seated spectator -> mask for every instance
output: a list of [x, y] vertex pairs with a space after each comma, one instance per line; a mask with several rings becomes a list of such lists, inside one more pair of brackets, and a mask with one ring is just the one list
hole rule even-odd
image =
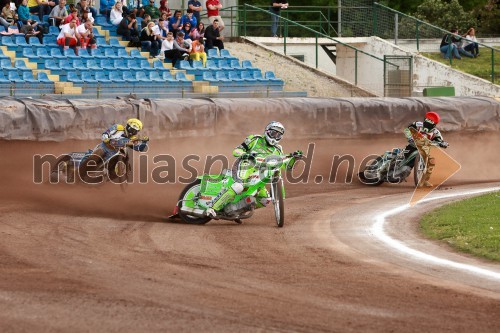
[[153, 20], [157, 20], [160, 16], [161, 12], [160, 11], [156, 6], [155, 8], [155, 0], [149, 0], [149, 4], [142, 9], [144, 9], [144, 13], [150, 15], [151, 19]]
[[194, 17], [193, 12], [193, 10], [189, 9], [187, 9], [187, 12], [182, 18], [181, 24], [184, 26], [189, 22], [192, 27], [196, 27], [198, 22], [197, 21], [196, 17]]
[[465, 36], [466, 40], [464, 42], [464, 50], [468, 52], [469, 52], [476, 57], [479, 56], [479, 52], [478, 43], [475, 34], [475, 30], [472, 26], [467, 32]]
[[[86, 0], [80, 0], [80, 1], [76, 6], [76, 8], [78, 11], [80, 19], [85, 11], [92, 13], [88, 16], [94, 18], [97, 16], [97, 10], [94, 8], [89, 6], [88, 1]], [[93, 23], [93, 18], [92, 21]]]
[[199, 22], [197, 27], [196, 28], [192, 28], [190, 32], [190, 36], [193, 41], [196, 40], [197, 40], [201, 37], [204, 37], [205, 31], [204, 23], [203, 22]]
[[169, 32], [168, 27], [168, 20], [164, 18], [165, 14], [162, 14], [162, 15], [159, 20], [158, 27], [162, 39], [166, 39], [167, 33]]
[[173, 33], [173, 34], [175, 38], [177, 33], [181, 28], [182, 30], [182, 15], [181, 11], [177, 10], [173, 13], [175, 14], [169, 19], [169, 31]]
[[455, 34], [459, 31], [456, 29], [451, 29], [450, 32], [452, 33], [448, 33], [443, 36], [440, 46], [440, 52], [444, 54], [444, 59], [449, 59], [453, 56], [458, 59], [462, 59], [455, 44], [455, 42], [456, 42], [460, 41], [453, 35]]
[[168, 4], [168, 0], [161, 0], [159, 9], [162, 14], [166, 14], [166, 17], [163, 18], [166, 20], [168, 20], [172, 15], [171, 11]]
[[149, 22], [152, 22], [150, 15], [146, 14], [144, 14], [143, 20], [141, 22], [141, 30], [145, 28]]
[[168, 32], [166, 40], [163, 40], [160, 52], [160, 54], [164, 56], [164, 58], [168, 59], [172, 61], [172, 65], [175, 66], [175, 65], [178, 60], [178, 59], [182, 58], [182, 55], [185, 50], [185, 48], [182, 52], [181, 50], [175, 42], [174, 37], [172, 32]]
[[130, 41], [132, 36], [133, 37], [138, 37], [139, 32], [138, 31], [137, 26], [138, 26], [135, 14], [129, 14], [128, 16], [124, 17], [120, 23], [117, 28], [117, 34], [123, 37], [124, 39], [125, 40]]
[[17, 15], [14, 10], [12, 10], [10, 5], [10, 1], [7, 1], [2, 9], [1, 15], [0, 18], [0, 24], [4, 26], [7, 31], [8, 27], [15, 24], [15, 20], [17, 19]]
[[33, 14], [38, 14], [39, 17], [39, 21], [42, 22], [43, 20], [43, 16], [45, 15], [49, 15], [51, 10], [52, 9], [47, 0], [29, 0], [28, 2], [29, 12]]
[[110, 13], [112, 8], [115, 3], [115, 0], [100, 0], [100, 6], [99, 11], [100, 13], [108, 18], [110, 17]]
[[88, 22], [83, 23], [77, 27], [76, 32], [78, 33], [80, 40], [80, 44], [81, 48], [86, 48], [91, 47], [89, 48], [93, 49], [97, 48], [96, 39], [93, 33], [93, 25], [90, 21], [86, 21]]
[[122, 20], [123, 18], [123, 6], [122, 2], [119, 1], [118, 0], [112, 8], [110, 14], [110, 20], [113, 25], [118, 26]]
[[53, 26], [60, 26], [60, 25], [68, 15], [68, 13], [66, 7], [66, 0], [59, 0], [59, 4], [53, 8], [50, 14], [49, 15], [49, 24]]
[[153, 22], [149, 22], [146, 28], [145, 28], [141, 30], [140, 39], [142, 48], [150, 52], [150, 58], [156, 57], [158, 55], [158, 51], [160, 48], [160, 41], [158, 40], [158, 36], [154, 34], [153, 29], [155, 25], [155, 23]]
[[187, 22], [183, 25], [183, 29], [181, 30], [184, 34], [184, 38], [185, 42], [191, 44], [193, 40], [192, 40], [190, 36], [191, 30], [191, 24], [188, 22]]
[[27, 7], [28, 0], [22, 0], [22, 3], [19, 5], [18, 10], [18, 20], [23, 24], [27, 24], [29, 23], [34, 26], [38, 23], [37, 22], [30, 19], [30, 14], [28, 6]]
[[[185, 59], [185, 60], [189, 59], [189, 54], [191, 51], [191, 44], [187, 43], [184, 39], [184, 33], [180, 31], [177, 34], [177, 36], [174, 41], [174, 48], [175, 47], [182, 52], [182, 57], [186, 58]], [[175, 45], [176, 43], [177, 45], [176, 47]]]
[[193, 41], [191, 46], [192, 46], [191, 52], [190, 55], [190, 59], [193, 60], [199, 61], [201, 59], [204, 67], [206, 65], [207, 57], [207, 55], [204, 50], [203, 40], [203, 36], [198, 39]]
[[43, 32], [39, 30], [37, 30], [37, 26], [33, 26], [29, 23], [22, 25], [20, 32], [24, 34], [25, 36], [26, 43], [30, 44], [29, 43], [29, 38], [35, 37], [39, 39], [40, 44], [43, 44]]
[[474, 55], [463, 49], [463, 40], [459, 34], [458, 36], [458, 30], [456, 30], [453, 42], [456, 46], [458, 50], [459, 54], [463, 55], [470, 58], [474, 58]]
[[76, 32], [77, 24], [77, 20], [74, 16], [69, 23], [62, 26], [60, 33], [57, 39], [57, 44], [63, 47], [64, 50], [69, 49], [70, 46], [75, 48], [75, 54], [78, 55], [80, 44], [77, 31]]
[[91, 13], [87, 11], [83, 11], [81, 16], [80, 23], [82, 24], [86, 22], [94, 23], [94, 18], [93, 18]]
[[76, 21], [77, 26], [81, 24], [80, 20], [78, 16], [78, 10], [75, 8], [73, 8], [68, 16], [65, 18], [64, 23], [65, 24], [66, 24], [70, 23], [72, 19], [75, 19]]
[[220, 33], [218, 27], [219, 24], [218, 19], [215, 19], [212, 25], [208, 26], [205, 30], [205, 47], [207, 50], [216, 47], [220, 50], [225, 48], [224, 47], [223, 41], [224, 37], [219, 35], [221, 34]]

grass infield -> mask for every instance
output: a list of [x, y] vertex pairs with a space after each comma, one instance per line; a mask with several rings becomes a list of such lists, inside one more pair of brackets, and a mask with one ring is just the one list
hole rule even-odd
[[430, 212], [424, 215], [421, 222], [421, 229], [428, 237], [446, 242], [455, 249], [477, 256], [497, 261], [500, 261], [500, 192], [495, 192], [447, 205]]
[[[468, 58], [463, 55], [461, 60], [453, 59], [451, 67], [454, 69], [480, 77], [489, 81], [491, 81], [491, 50], [479, 47], [480, 56], [476, 58]], [[420, 53], [424, 56], [447, 65], [450, 65], [450, 59], [443, 59], [439, 53]], [[500, 84], [500, 52], [495, 52], [495, 84]]]

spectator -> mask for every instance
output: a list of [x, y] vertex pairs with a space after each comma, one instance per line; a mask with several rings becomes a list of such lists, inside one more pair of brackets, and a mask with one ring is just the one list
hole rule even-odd
[[143, 8], [145, 13], [146, 14], [150, 15], [151, 19], [153, 20], [157, 20], [160, 16], [160, 10], [156, 7], [155, 6], [155, 0], [149, 0], [149, 4]]
[[[196, 18], [197, 22], [200, 22], [201, 18], [200, 19], [200, 14], [203, 8], [201, 2], [197, 0], [189, 0], [188, 3], [188, 9], [192, 10], [193, 12], [194, 17]], [[197, 25], [193, 25], [194, 28]]]
[[29, 23], [33, 26], [34, 26], [38, 23], [36, 21], [32, 21], [30, 18], [30, 14], [28, 6], [27, 7], [28, 0], [22, 0], [22, 1], [18, 8], [18, 20], [24, 24], [28, 24]]
[[8, 31], [8, 27], [15, 24], [15, 19], [17, 19], [17, 15], [14, 10], [11, 9], [9, 0], [7, 1], [2, 9], [1, 15], [0, 18], [0, 24], [4, 26], [6, 31], [7, 29]]
[[80, 25], [86, 22], [94, 23], [94, 20], [91, 13], [87, 11], [83, 11], [82, 14], [80, 22], [81, 23]]
[[475, 31], [474, 27], [471, 27], [467, 32], [465, 36], [466, 40], [466, 41], [463, 42], [465, 43], [464, 50], [471, 53], [472, 54], [476, 57], [479, 56], [479, 52], [478, 43], [475, 35]]
[[190, 23], [190, 26], [195, 27], [197, 26], [197, 21], [195, 17], [193, 15], [193, 11], [190, 9], [188, 9], [186, 14], [182, 17], [181, 23], [183, 26], [187, 24], [188, 23]]
[[166, 14], [166, 18], [165, 18], [168, 22], [168, 20], [172, 15], [171, 11], [168, 5], [168, 0], [161, 0], [159, 9], [162, 14]]
[[219, 13], [219, 10], [222, 9], [222, 5], [219, 0], [210, 0], [206, 1], [207, 12], [208, 18], [211, 24], [213, 24], [214, 19], [217, 19], [219, 23], [219, 32], [223, 30], [225, 27], [224, 23]]
[[80, 44], [81, 48], [86, 48], [91, 47], [89, 48], [93, 49], [97, 48], [96, 39], [93, 33], [93, 26], [91, 22], [87, 21], [77, 27], [76, 32], [78, 33], [80, 40]]
[[100, 13], [107, 17], [108, 18], [110, 17], [110, 13], [113, 6], [115, 2], [115, 0], [100, 0], [100, 10], [99, 8]]
[[158, 40], [158, 36], [154, 34], [153, 29], [156, 23], [152, 22], [148, 22], [148, 26], [141, 30], [140, 39], [142, 48], [145, 49], [150, 52], [150, 58], [156, 57], [158, 55], [158, 51], [160, 48], [160, 41]]
[[75, 47], [75, 54], [78, 55], [79, 48], [80, 46], [80, 42], [78, 37], [78, 33], [76, 32], [77, 24], [77, 18], [73, 17], [69, 23], [62, 26], [60, 33], [57, 39], [57, 44], [61, 45], [64, 50], [69, 49], [70, 45], [71, 46]]
[[187, 22], [183, 25], [183, 29], [181, 30], [184, 34], [184, 39], [186, 43], [191, 44], [192, 42], [192, 40], [190, 36], [191, 30], [191, 24], [188, 22]]
[[68, 13], [66, 7], [66, 0], [59, 0], [59, 4], [53, 8], [50, 14], [49, 15], [49, 24], [53, 26], [60, 26], [60, 25], [68, 15]]
[[132, 13], [125, 17], [124, 17], [120, 23], [117, 28], [117, 34], [123, 36], [124, 40], [130, 41], [132, 36], [133, 37], [138, 37], [137, 22], [135, 14]]
[[141, 30], [145, 28], [149, 22], [152, 22], [150, 15], [146, 14], [145, 14], [142, 21], [141, 22]]
[[162, 16], [160, 17], [158, 25], [157, 24], [156, 29], [160, 38], [161, 39], [163, 40], [166, 39], [167, 33], [169, 32], [168, 27], [168, 20], [164, 19], [164, 15], [166, 14], [162, 14]]
[[462, 59], [458, 51], [458, 47], [454, 43], [460, 41], [452, 34], [455, 34], [459, 31], [456, 29], [451, 29], [450, 33], [445, 34], [442, 39], [440, 46], [440, 52], [444, 54], [444, 58], [449, 60], [453, 53], [453, 56], [458, 59]]
[[173, 33], [173, 34], [175, 38], [177, 33], [181, 28], [182, 30], [182, 15], [181, 11], [177, 10], [173, 13], [175, 14], [170, 18], [169, 23], [169, 31]]
[[29, 0], [28, 2], [29, 12], [32, 14], [38, 14], [39, 18], [39, 21], [42, 22], [43, 20], [43, 16], [45, 15], [49, 15], [51, 10], [51, 8], [47, 0]]
[[87, 11], [91, 13], [92, 14], [88, 16], [94, 18], [97, 16], [97, 10], [94, 8], [89, 6], [88, 1], [86, 0], [80, 0], [80, 2], [76, 5], [76, 9], [78, 10], [80, 19], [82, 16], [84, 11]]
[[110, 20], [113, 25], [118, 26], [122, 20], [123, 18], [123, 6], [122, 2], [119, 1], [118, 0], [112, 8], [110, 14]]
[[457, 31], [455, 32], [456, 36], [453, 36], [453, 42], [456, 46], [458, 50], [459, 54], [463, 55], [470, 58], [474, 58], [474, 55], [465, 50], [464, 49], [462, 45], [463, 44], [463, 40], [459, 34], [458, 30], [456, 28], [455, 30]]
[[169, 32], [166, 39], [164, 40], [163, 40], [161, 48], [160, 53], [164, 55], [164, 58], [168, 59], [172, 61], [172, 64], [174, 67], [178, 59], [182, 58], [182, 52], [186, 51], [184, 48], [183, 51], [175, 46], [176, 44], [174, 40], [173, 32]]
[[36, 26], [33, 26], [29, 23], [22, 25], [20, 32], [24, 34], [25, 36], [26, 43], [30, 44], [29, 43], [29, 38], [33, 37], [37, 37], [39, 40], [41, 45], [42, 43], [43, 45], [43, 33], [42, 31], [38, 31], [36, 30]]
[[199, 61], [201, 59], [204, 67], [206, 64], [207, 59], [207, 55], [204, 51], [203, 39], [202, 37], [198, 39], [193, 41], [190, 55], [190, 59], [193, 60]]
[[181, 57], [185, 58], [183, 59], [185, 60], [189, 59], [189, 54], [191, 50], [191, 45], [186, 43], [184, 39], [184, 33], [180, 31], [177, 34], [177, 36], [174, 41], [174, 47], [180, 51], [181, 53]]
[[191, 28], [190, 36], [192, 40], [197, 40], [201, 37], [204, 37], [205, 31], [204, 23], [203, 22], [199, 22], [197, 27], [192, 29]]
[[270, 12], [276, 15], [271, 15], [272, 24], [271, 29], [272, 37], [278, 37], [277, 33], [279, 18], [280, 13], [281, 9], [287, 9], [288, 7], [288, 1], [284, 0], [277, 1], [273, 0], [271, 2]]
[[205, 47], [207, 50], [216, 47], [218, 47], [219, 50], [224, 49], [223, 41], [224, 37], [220, 36], [219, 23], [217, 19], [215, 19], [212, 24], [205, 29], [205, 40], [206, 38], [205, 44], [206, 42]]
[[77, 26], [81, 24], [80, 20], [78, 16], [78, 10], [75, 8], [73, 8], [68, 16], [65, 18], [64, 23], [65, 24], [69, 24], [73, 18], [77, 20], [76, 21]]

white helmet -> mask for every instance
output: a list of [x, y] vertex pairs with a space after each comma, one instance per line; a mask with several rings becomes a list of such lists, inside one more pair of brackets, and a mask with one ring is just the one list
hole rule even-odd
[[273, 146], [277, 144], [281, 139], [283, 136], [285, 132], [285, 128], [284, 127], [281, 123], [276, 121], [272, 121], [266, 126], [265, 131], [265, 137], [268, 143]]

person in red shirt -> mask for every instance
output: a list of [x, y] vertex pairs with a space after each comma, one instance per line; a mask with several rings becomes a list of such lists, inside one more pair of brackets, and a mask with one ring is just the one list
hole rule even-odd
[[219, 0], [207, 0], [206, 2], [207, 14], [209, 20], [212, 25], [215, 19], [217, 19], [219, 23], [219, 33], [223, 30], [225, 26], [220, 15], [219, 10], [222, 9], [222, 5]]

